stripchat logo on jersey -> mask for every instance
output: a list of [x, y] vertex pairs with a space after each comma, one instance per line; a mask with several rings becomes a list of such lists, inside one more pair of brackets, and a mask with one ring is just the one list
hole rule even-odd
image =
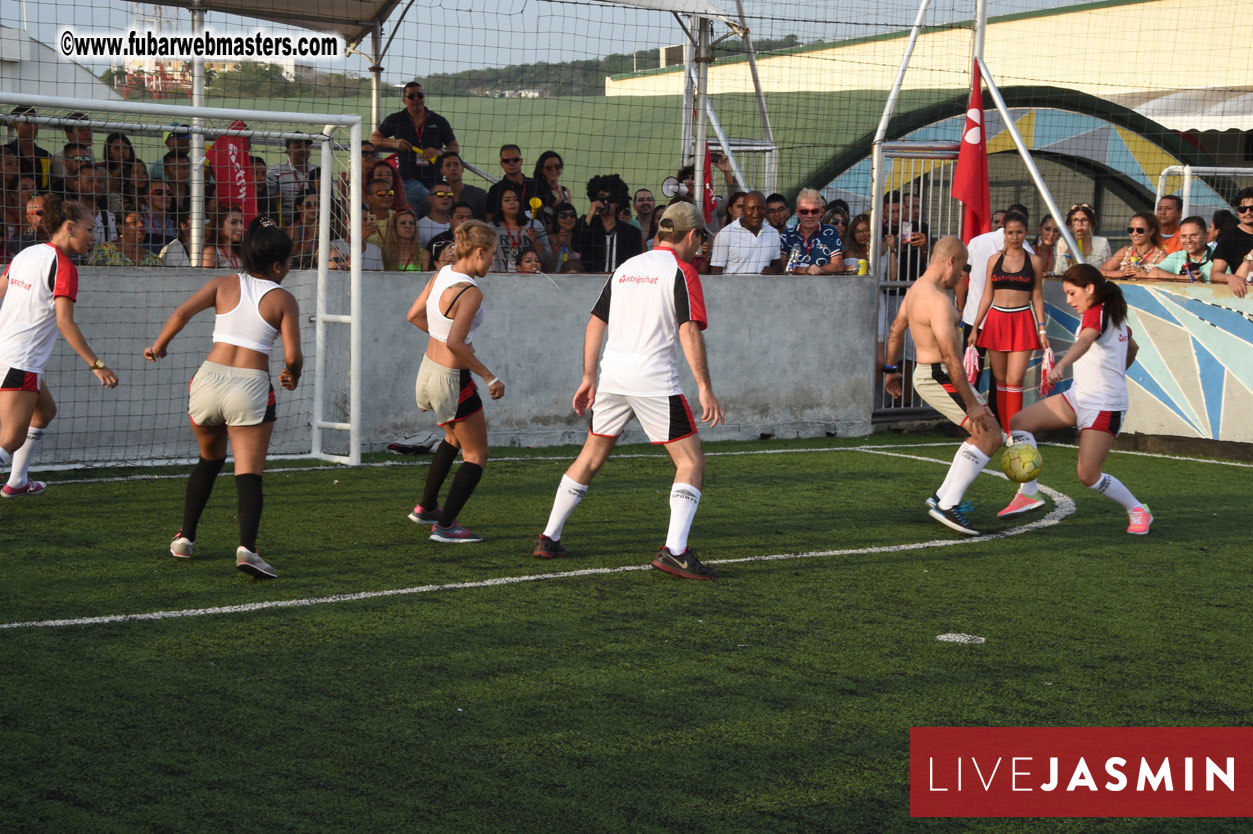
[[989, 728], [915, 727], [910, 730], [910, 813], [919, 817], [1253, 817], [1253, 728], [1161, 728], [1129, 727]]

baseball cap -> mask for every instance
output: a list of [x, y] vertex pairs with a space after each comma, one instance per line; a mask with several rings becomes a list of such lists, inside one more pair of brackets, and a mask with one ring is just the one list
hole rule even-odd
[[667, 207], [659, 223], [659, 228], [668, 232], [672, 232], [678, 236], [683, 236], [693, 229], [706, 230], [704, 219], [694, 203], [679, 201]]

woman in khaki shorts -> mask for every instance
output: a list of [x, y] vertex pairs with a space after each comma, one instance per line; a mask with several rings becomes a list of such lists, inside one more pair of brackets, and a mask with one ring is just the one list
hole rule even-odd
[[[456, 518], [479, 482], [488, 457], [487, 433], [482, 403], [470, 372], [482, 377], [492, 399], [499, 399], [504, 394], [504, 384], [478, 359], [471, 340], [484, 318], [483, 294], [476, 281], [490, 271], [496, 247], [496, 230], [481, 221], [464, 221], [454, 232], [455, 261], [432, 277], [409, 311], [408, 320], [430, 335], [415, 387], [417, 406], [424, 411], [433, 411], [438, 425], [445, 430], [445, 438], [433, 456], [421, 501], [408, 516], [416, 523], [433, 525], [430, 539], [437, 542], [462, 543], [482, 541], [482, 537], [459, 525]], [[438, 493], [459, 451], [463, 459], [442, 509], [438, 503]]]
[[225, 462], [228, 439], [234, 455], [240, 542], [236, 555], [236, 567], [258, 578], [274, 578], [277, 572], [258, 555], [256, 541], [263, 501], [262, 475], [275, 418], [275, 398], [269, 379], [269, 355], [276, 339], [282, 337], [285, 366], [278, 379], [287, 391], [296, 388], [303, 364], [299, 335], [299, 310], [294, 296], [278, 285], [288, 273], [292, 241], [270, 218], [257, 218], [250, 226], [241, 246], [242, 273], [213, 278], [172, 313], [155, 342], [143, 352], [151, 362], [165, 356], [168, 344], [192, 317], [211, 306], [217, 311], [212, 348], [189, 388], [189, 417], [200, 448], [200, 458], [188, 481], [182, 525], [169, 550], [177, 558], [190, 558], [196, 537], [196, 528], [217, 476]]

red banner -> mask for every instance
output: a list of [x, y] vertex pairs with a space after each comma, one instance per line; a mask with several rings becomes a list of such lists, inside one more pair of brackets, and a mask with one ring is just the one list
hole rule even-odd
[[[241, 136], [220, 136], [206, 152], [206, 159], [210, 165], [216, 186], [216, 195], [219, 207], [230, 204], [243, 212], [245, 227], [258, 215], [256, 189], [251, 162], [249, 138]], [[229, 128], [242, 130], [247, 127], [243, 121], [234, 121]]]
[[1253, 817], [1253, 728], [1080, 728], [972, 728], [932, 727], [910, 729], [910, 814], [919, 817]]
[[702, 203], [705, 223], [711, 223], [716, 206], [715, 189], [712, 180], [712, 164], [711, 155], [708, 144], [706, 144], [703, 163], [704, 193]]
[[967, 243], [975, 236], [991, 231], [991, 218], [985, 122], [981, 76], [978, 64], [974, 62], [972, 77], [972, 88], [953, 181], [953, 197], [965, 205], [962, 227], [962, 240]]

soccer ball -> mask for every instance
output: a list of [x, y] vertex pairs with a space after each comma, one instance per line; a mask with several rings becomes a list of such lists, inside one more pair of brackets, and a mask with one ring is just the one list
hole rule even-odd
[[1001, 465], [1003, 473], [1012, 481], [1019, 483], [1024, 483], [1037, 478], [1042, 469], [1042, 457], [1037, 449], [1025, 443], [1018, 443], [1006, 449], [1001, 458]]

